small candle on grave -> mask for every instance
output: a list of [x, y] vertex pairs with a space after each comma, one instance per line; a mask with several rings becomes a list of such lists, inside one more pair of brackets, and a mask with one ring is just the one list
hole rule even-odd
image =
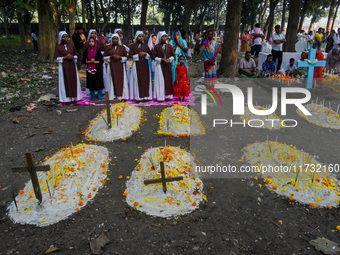
[[62, 172], [62, 176], [64, 180], [64, 171], [62, 161], [60, 164]]
[[317, 104], [318, 100], [318, 96], [317, 96], [315, 104]]
[[337, 108], [336, 114], [338, 114], [339, 109], [340, 105], [338, 105]]

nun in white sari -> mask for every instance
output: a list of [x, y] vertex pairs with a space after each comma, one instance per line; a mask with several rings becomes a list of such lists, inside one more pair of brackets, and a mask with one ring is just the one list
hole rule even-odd
[[[113, 34], [111, 40], [110, 45], [106, 47], [104, 55], [104, 60], [107, 65], [107, 90], [109, 95], [109, 99], [113, 100], [115, 97], [120, 100], [129, 100], [129, 91], [126, 72], [126, 68], [125, 64], [127, 60], [127, 53], [121, 42], [118, 34]], [[116, 40], [116, 39], [118, 39], [118, 45]]]
[[78, 58], [76, 50], [74, 46], [68, 42], [68, 34], [64, 31], [59, 32], [58, 44], [55, 46], [54, 59], [59, 65], [58, 71], [59, 77], [59, 101], [67, 103], [73, 101], [82, 99], [82, 95], [81, 86], [79, 78], [78, 71], [76, 64]]
[[147, 44], [143, 43], [144, 37], [143, 31], [137, 31], [135, 37], [135, 42], [130, 47], [130, 56], [133, 60], [133, 63], [131, 71], [130, 84], [130, 98], [138, 101], [145, 100], [152, 100], [152, 90], [151, 73], [148, 61], [152, 54]]
[[[127, 40], [123, 38], [123, 30], [120, 28], [116, 28], [114, 31], [115, 34], [118, 34], [121, 42], [122, 46], [124, 46], [129, 56], [130, 47], [129, 49], [128, 45], [128, 41]], [[130, 62], [128, 61], [126, 61], [126, 71], [128, 84], [130, 84]]]

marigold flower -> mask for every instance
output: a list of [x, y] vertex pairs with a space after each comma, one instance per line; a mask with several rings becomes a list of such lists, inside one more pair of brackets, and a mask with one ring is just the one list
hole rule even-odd
[[192, 206], [196, 206], [197, 204], [198, 203], [194, 202], [193, 201]]
[[24, 194], [24, 190], [20, 190], [19, 192], [20, 194]]
[[119, 179], [122, 179], [124, 177], [121, 175], [120, 174]]
[[123, 196], [125, 197], [126, 196], [128, 192], [126, 191], [124, 191]]
[[134, 202], [133, 206], [138, 206], [138, 202]]

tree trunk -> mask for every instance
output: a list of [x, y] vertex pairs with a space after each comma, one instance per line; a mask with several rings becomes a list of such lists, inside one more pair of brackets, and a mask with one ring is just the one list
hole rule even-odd
[[184, 31], [188, 31], [189, 29], [189, 24], [192, 11], [193, 1], [191, 0], [186, 0], [184, 6], [184, 13], [182, 23], [183, 29]]
[[98, 13], [97, 1], [95, 0], [94, 0], [94, 4], [95, 20], [96, 23], [95, 28], [97, 29], [98, 33], [100, 31], [98, 31], [100, 27]]
[[312, 31], [314, 27], [314, 24], [316, 19], [315, 14], [313, 14], [310, 25], [308, 31]]
[[55, 40], [53, 14], [51, 6], [49, 0], [38, 0], [37, 2], [38, 8], [39, 30], [39, 48], [40, 52], [39, 55], [39, 59], [53, 59], [53, 55], [55, 46]]
[[90, 18], [89, 22], [90, 28], [88, 29], [92, 29], [93, 27], [93, 18], [92, 5], [92, 1], [88, 1], [88, 10]]
[[283, 8], [282, 13], [281, 26], [281, 30], [284, 31], [285, 25], [285, 21], [286, 7], [287, 1], [285, 0], [283, 0]]
[[337, 1], [336, 0], [332, 0], [331, 2], [328, 18], [326, 29], [326, 31], [329, 31], [330, 32], [331, 27], [333, 19], [334, 14], [334, 10], [337, 4]]
[[148, 0], [142, 0], [141, 18], [140, 25], [141, 25], [141, 29], [144, 29], [146, 24], [147, 13], [148, 5]]
[[220, 67], [218, 70], [219, 75], [223, 75], [227, 77], [235, 77], [238, 72], [238, 43], [239, 39], [237, 35], [238, 35], [242, 8], [242, 0], [229, 0], [227, 6], [226, 20], [225, 27], [224, 42], [222, 51], [222, 55], [220, 63]]
[[81, 4], [82, 18], [82, 23], [83, 29], [87, 30], [86, 21], [86, 2], [85, 0], [81, 0]]
[[263, 24], [263, 19], [266, 12], [268, 6], [269, 0], [265, 0], [265, 2], [262, 10], [259, 17], [259, 23], [261, 24], [261, 28]]
[[333, 19], [331, 27], [331, 30], [333, 30], [334, 25], [337, 15], [340, 2], [340, 0], [339, 0], [337, 4], [335, 13]]
[[290, 8], [288, 21], [286, 37], [287, 43], [284, 44], [284, 51], [291, 52], [295, 52], [295, 46], [297, 34], [297, 30], [299, 22], [300, 11], [301, 9], [302, 0], [295, 0], [290, 2]]
[[299, 30], [303, 30], [303, 25], [305, 17], [305, 13], [306, 14], [304, 10], [302, 8], [301, 12], [300, 16], [301, 15], [299, 24], [298, 29]]
[[[165, 14], [164, 12], [164, 17], [163, 22], [164, 20], [165, 31], [168, 33], [170, 31], [169, 27], [170, 29], [170, 25], [171, 13], [169, 9], [166, 9]], [[154, 32], [156, 32], [155, 30]]]
[[74, 35], [75, 29], [75, 15], [77, 3], [77, 0], [69, 0], [69, 9], [68, 7], [69, 13], [69, 23], [70, 37], [72, 38], [73, 33]]
[[277, 5], [280, 0], [270, 0], [270, 10], [267, 22], [265, 23], [268, 24], [268, 27], [265, 27], [264, 31], [265, 31], [267, 41], [272, 36], [274, 23], [275, 9]]
[[132, 0], [128, 0], [127, 3], [127, 15], [125, 24], [127, 25], [127, 34], [128, 38], [131, 38], [132, 37], [131, 20], [131, 10], [130, 1]]
[[55, 33], [55, 37], [57, 41], [58, 39], [59, 27], [61, 23], [60, 17], [59, 15], [57, 1], [53, 1], [49, 2], [51, 3], [51, 8], [53, 12], [54, 19]]
[[21, 49], [25, 49], [26, 43], [25, 31], [23, 21], [22, 13], [18, 11], [17, 10], [17, 15], [19, 28], [20, 40], [20, 47]]

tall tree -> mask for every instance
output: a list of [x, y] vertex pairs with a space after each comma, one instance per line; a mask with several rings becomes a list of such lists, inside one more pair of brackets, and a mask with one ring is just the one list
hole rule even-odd
[[287, 0], [283, 0], [283, 7], [282, 12], [281, 27], [282, 31], [284, 31], [285, 25], [285, 20], [286, 8]]
[[102, 14], [104, 21], [104, 22], [101, 28], [101, 31], [105, 31], [106, 28], [110, 21], [112, 7], [111, 6], [111, 0], [106, 1], [105, 5], [103, 1], [104, 0], [100, 0], [100, 5]]
[[40, 51], [39, 56], [40, 59], [53, 59], [54, 48], [55, 46], [55, 42], [54, 25], [52, 7], [50, 1], [51, 0], [39, 0], [37, 1], [38, 5], [38, 9], [39, 29], [39, 46]]
[[332, 25], [331, 26], [331, 30], [333, 30], [334, 24], [337, 16], [338, 10], [340, 4], [340, 0], [337, 2], [337, 4], [335, 14], [333, 18]]
[[259, 17], [259, 22], [261, 25], [262, 28], [264, 16], [266, 13], [269, 1], [270, 0], [265, 0], [261, 11]]
[[295, 52], [295, 47], [297, 32], [299, 21], [299, 17], [301, 8], [302, 0], [292, 0], [290, 1], [289, 10], [289, 15], [287, 29], [286, 37], [287, 43], [284, 44], [284, 51], [293, 52]]
[[82, 21], [82, 25], [85, 30], [87, 30], [86, 21], [86, 2], [85, 0], [81, 0], [81, 5]]
[[146, 24], [147, 11], [148, 7], [148, 0], [142, 0], [141, 16], [141, 22], [140, 20], [141, 27], [143, 30]]
[[11, 0], [1, 0], [0, 3], [0, 14], [1, 12], [0, 18], [0, 22], [4, 24], [5, 31], [6, 35], [6, 38], [9, 39], [10, 37], [9, 29], [12, 21], [15, 15], [15, 5], [13, 5], [13, 1]]
[[76, 12], [77, 0], [69, 0], [69, 4], [68, 8], [69, 12], [69, 27], [70, 33], [71, 39], [73, 34], [75, 31], [75, 16]]
[[331, 29], [331, 27], [334, 15], [334, 9], [336, 8], [337, 2], [336, 0], [332, 0], [331, 3], [329, 11], [328, 19], [326, 29], [326, 31], [330, 31]]
[[280, 0], [270, 0], [269, 13], [266, 23], [265, 27], [264, 28], [264, 32], [268, 41], [273, 32], [274, 20], [275, 13], [275, 9]]
[[223, 75], [227, 77], [236, 77], [238, 70], [238, 62], [237, 64], [238, 56], [238, 36], [239, 30], [240, 21], [242, 8], [242, 0], [228, 0], [225, 27], [224, 42], [222, 50], [222, 55], [218, 72], [219, 75]]

